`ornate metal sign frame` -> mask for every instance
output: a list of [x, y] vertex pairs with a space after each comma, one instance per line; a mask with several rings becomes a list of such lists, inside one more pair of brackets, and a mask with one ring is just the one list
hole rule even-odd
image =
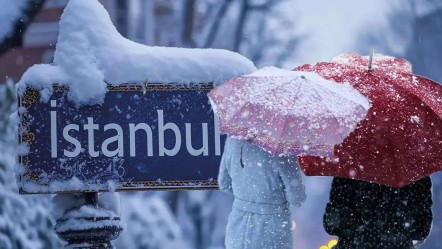
[[[156, 180], [142, 181], [134, 181], [126, 180], [118, 183], [117, 191], [159, 190], [191, 190], [214, 189], [218, 189], [218, 183], [215, 176], [209, 179], [202, 179], [168, 180], [160, 181]], [[145, 83], [143, 84], [126, 84], [115, 86], [108, 84], [108, 92], [143, 94], [144, 95], [150, 92], [181, 91], [185, 92], [194, 91], [210, 91], [213, 87], [213, 83], [183, 84], [146, 83]], [[36, 142], [37, 135], [34, 130], [31, 130], [31, 120], [35, 117], [30, 117], [29, 113], [25, 111], [19, 112], [21, 123], [19, 129], [19, 142], [28, 144], [30, 151], [39, 146]], [[23, 172], [19, 177], [19, 181], [31, 181], [40, 182], [40, 175], [34, 172], [35, 168], [29, 168], [29, 155], [23, 155], [18, 158], [19, 162], [24, 168]], [[23, 96], [19, 98], [19, 106], [28, 109], [33, 107], [40, 102], [40, 91], [31, 88], [27, 88]], [[45, 191], [28, 191], [24, 188], [20, 188], [20, 194], [65, 193], [84, 192], [107, 191], [106, 187], [93, 188], [82, 190], [69, 190], [69, 189]], [[57, 84], [53, 84], [53, 93], [60, 93], [67, 92], [67, 87]], [[224, 138], [221, 139], [223, 144]], [[212, 111], [210, 115], [214, 115]]]

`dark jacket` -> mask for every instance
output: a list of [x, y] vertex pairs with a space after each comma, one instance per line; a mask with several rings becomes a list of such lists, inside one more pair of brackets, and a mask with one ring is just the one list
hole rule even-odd
[[359, 248], [368, 249], [413, 249], [412, 240], [424, 240], [430, 232], [432, 220], [432, 213], [431, 208], [432, 204], [431, 181], [429, 177], [424, 178], [399, 189], [387, 187], [382, 185], [355, 180], [335, 177], [333, 181], [330, 196], [330, 201], [327, 205], [324, 217], [324, 227], [328, 234], [339, 236], [338, 244], [334, 249], [355, 249]]

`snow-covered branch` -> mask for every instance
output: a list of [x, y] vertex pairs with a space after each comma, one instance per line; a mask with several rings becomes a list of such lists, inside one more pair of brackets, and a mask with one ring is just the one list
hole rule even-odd
[[232, 2], [232, 0], [225, 0], [219, 9], [214, 18], [214, 20], [209, 31], [209, 33], [203, 47], [207, 48], [211, 47], [213, 43], [217, 33], [218, 33], [221, 22], [222, 21], [226, 13]]

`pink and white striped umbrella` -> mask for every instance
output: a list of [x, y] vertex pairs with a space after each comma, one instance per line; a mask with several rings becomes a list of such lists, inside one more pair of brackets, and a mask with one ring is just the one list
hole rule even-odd
[[220, 132], [234, 137], [254, 143], [275, 156], [304, 155], [332, 156], [334, 145], [340, 143], [355, 129], [358, 122], [364, 119], [370, 106], [369, 100], [348, 84], [336, 83], [325, 79], [314, 73], [289, 71], [273, 67], [266, 67], [251, 74], [235, 78], [226, 82], [210, 91], [208, 95], [213, 109], [220, 119]]

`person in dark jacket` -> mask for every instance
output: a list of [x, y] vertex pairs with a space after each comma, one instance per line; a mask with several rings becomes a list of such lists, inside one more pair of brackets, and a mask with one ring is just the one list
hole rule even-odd
[[339, 237], [338, 243], [333, 249], [413, 249], [413, 240], [422, 241], [427, 237], [430, 231], [433, 217], [431, 209], [432, 205], [431, 180], [428, 176], [399, 189], [391, 188], [383, 185], [350, 179], [335, 177], [332, 184], [329, 203], [327, 204], [324, 216], [324, 225], [326, 232]]

